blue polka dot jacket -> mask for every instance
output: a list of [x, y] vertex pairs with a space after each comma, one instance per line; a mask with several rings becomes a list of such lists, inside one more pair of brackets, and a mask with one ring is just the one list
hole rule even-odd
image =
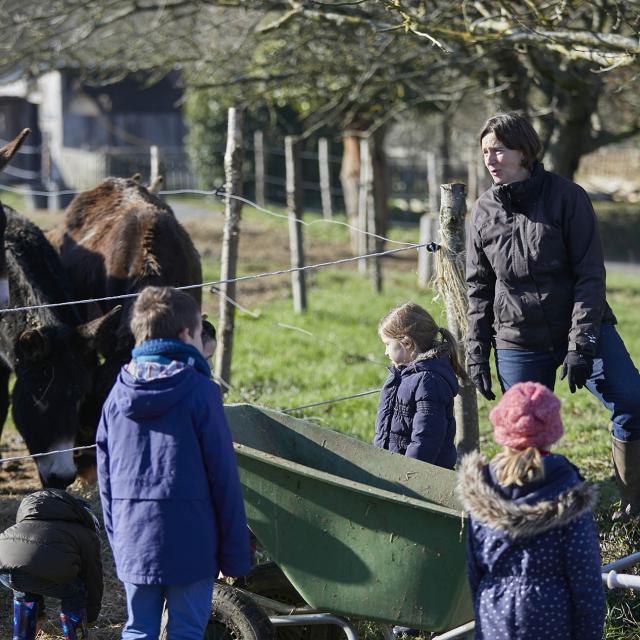
[[420, 355], [415, 361], [405, 365], [389, 367], [390, 374], [382, 389], [378, 406], [374, 442], [375, 446], [418, 459], [439, 466], [451, 469], [455, 466], [457, 456], [454, 442], [456, 429], [453, 406], [454, 398], [458, 391], [458, 382], [449, 358], [449, 346], [445, 342]]
[[498, 482], [492, 469], [477, 452], [463, 458], [460, 467], [458, 491], [465, 511], [469, 514], [467, 544], [467, 564], [476, 620], [476, 640], [602, 640], [605, 608], [598, 537], [592, 511], [596, 498], [596, 488], [584, 482], [576, 467], [561, 455], [550, 454], [543, 457], [544, 479], [520, 486], [516, 485], [503, 486]]

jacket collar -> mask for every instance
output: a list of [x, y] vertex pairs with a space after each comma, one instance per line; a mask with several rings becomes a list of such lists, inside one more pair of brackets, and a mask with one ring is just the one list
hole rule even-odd
[[530, 177], [524, 180], [503, 185], [493, 185], [491, 188], [499, 200], [503, 201], [506, 199], [514, 200], [519, 202], [532, 200], [539, 194], [542, 184], [545, 172], [543, 164], [535, 160]]
[[593, 507], [597, 499], [597, 486], [582, 482], [561, 493], [552, 499], [540, 501], [534, 504], [514, 501], [503, 497], [487, 482], [484, 472], [485, 459], [476, 451], [464, 457], [460, 465], [457, 492], [465, 510], [476, 520], [492, 528], [505, 530], [513, 539], [533, 536], [555, 528], [565, 526]]
[[450, 351], [449, 344], [445, 342], [443, 342], [433, 346], [432, 348], [425, 352], [420, 354], [412, 361], [404, 365], [392, 365], [388, 367], [390, 372], [403, 374], [408, 373], [412, 373], [419, 370], [424, 370], [429, 361], [445, 356], [448, 356]]

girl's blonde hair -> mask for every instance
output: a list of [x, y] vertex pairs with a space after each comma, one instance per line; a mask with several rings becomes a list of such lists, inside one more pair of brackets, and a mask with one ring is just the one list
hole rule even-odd
[[378, 326], [378, 335], [398, 340], [407, 348], [414, 346], [422, 354], [437, 345], [437, 336], [441, 336], [442, 344], [448, 345], [448, 355], [455, 373], [461, 380], [467, 380], [468, 376], [462, 364], [458, 343], [453, 335], [446, 328], [439, 327], [431, 315], [421, 306], [413, 302], [408, 302], [393, 309], [383, 317]]
[[543, 479], [544, 477], [544, 468], [541, 452], [535, 447], [530, 447], [523, 450], [517, 450], [506, 447], [492, 459], [491, 465], [500, 484], [504, 486], [515, 484], [520, 486]]

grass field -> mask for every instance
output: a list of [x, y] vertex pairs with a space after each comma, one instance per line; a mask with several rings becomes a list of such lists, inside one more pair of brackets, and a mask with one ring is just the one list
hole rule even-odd
[[[288, 275], [240, 282], [235, 299], [243, 308], [237, 310], [232, 372], [226, 402], [251, 402], [282, 410], [380, 388], [386, 376], [384, 349], [376, 333], [378, 319], [394, 305], [412, 299], [428, 308], [441, 324], [446, 320], [432, 290], [417, 288], [415, 249], [384, 260], [384, 292], [376, 296], [369, 281], [358, 273], [355, 263], [316, 270], [308, 274], [308, 311], [300, 315], [293, 314]], [[611, 475], [607, 412], [584, 390], [571, 396], [565, 383], [558, 383], [556, 390], [562, 401], [566, 435], [556, 449], [574, 461], [589, 479], [602, 485], [599, 524], [605, 561], [639, 549], [640, 535], [637, 525], [611, 525], [610, 518], [615, 497]], [[287, 220], [272, 218], [246, 207], [243, 214], [240, 248], [239, 276], [288, 267]], [[370, 442], [376, 414], [377, 394], [296, 411], [293, 414]], [[636, 321], [640, 302], [640, 276], [611, 272], [608, 283], [608, 299], [618, 318], [620, 331], [635, 362], [640, 364], [640, 324]], [[204, 281], [215, 281], [219, 276], [219, 258], [222, 227], [221, 207], [191, 201], [211, 209], [210, 217], [185, 222], [203, 258]], [[304, 229], [308, 264], [349, 256], [348, 231], [344, 227], [319, 223]], [[640, 639], [639, 611], [634, 593], [617, 591], [609, 596], [610, 611], [606, 638], [610, 639]], [[487, 415], [491, 404], [479, 397], [482, 452], [490, 456], [497, 450], [492, 443]], [[405, 226], [392, 229], [389, 236], [396, 241], [417, 242], [417, 227]], [[216, 322], [218, 295], [203, 289], [203, 307]], [[38, 212], [30, 216], [45, 229], [59, 222], [60, 215]], [[120, 592], [112, 606], [123, 606]], [[20, 200], [5, 202], [20, 208]], [[320, 219], [314, 216], [304, 217], [311, 223]], [[635, 220], [635, 213], [629, 212], [629, 220]], [[114, 637], [106, 632], [100, 638]]]

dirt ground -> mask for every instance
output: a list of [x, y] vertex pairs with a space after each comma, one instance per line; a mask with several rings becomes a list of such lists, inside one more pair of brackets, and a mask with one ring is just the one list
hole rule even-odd
[[[247, 272], [255, 273], [289, 266], [289, 243], [286, 220], [281, 226], [265, 225], [258, 222], [243, 221], [239, 250], [240, 263]], [[0, 531], [14, 524], [18, 505], [25, 495], [40, 488], [36, 467], [31, 459], [3, 463], [0, 467]], [[123, 589], [115, 574], [115, 569], [106, 536], [103, 531], [102, 542], [105, 589], [101, 614], [93, 634], [97, 640], [110, 640], [119, 638], [125, 615], [126, 608]], [[239, 303], [251, 308], [264, 302], [290, 296], [290, 275], [283, 275], [238, 284], [236, 298]], [[191, 235], [204, 260], [219, 261], [223, 222], [221, 215], [203, 218], [190, 218], [183, 223]], [[307, 265], [352, 256], [347, 242], [340, 243], [314, 240], [311, 233], [306, 241]], [[20, 436], [14, 429], [6, 429], [0, 441], [0, 458], [23, 456], [28, 453]], [[11, 591], [0, 587], [0, 637], [10, 637], [12, 620]], [[39, 636], [43, 640], [62, 637], [58, 621], [58, 601], [47, 601], [47, 620]], [[69, 489], [71, 493], [89, 501], [99, 514], [100, 510], [96, 485], [79, 479]], [[406, 252], [389, 259], [389, 266], [394, 269], [416, 270], [416, 252]], [[48, 213], [36, 213], [29, 216], [46, 231], [61, 220], [61, 215]], [[204, 293], [202, 306], [214, 316], [218, 303], [217, 295]], [[354, 262], [341, 268], [356, 269]], [[310, 287], [314, 283], [310, 277]]]

